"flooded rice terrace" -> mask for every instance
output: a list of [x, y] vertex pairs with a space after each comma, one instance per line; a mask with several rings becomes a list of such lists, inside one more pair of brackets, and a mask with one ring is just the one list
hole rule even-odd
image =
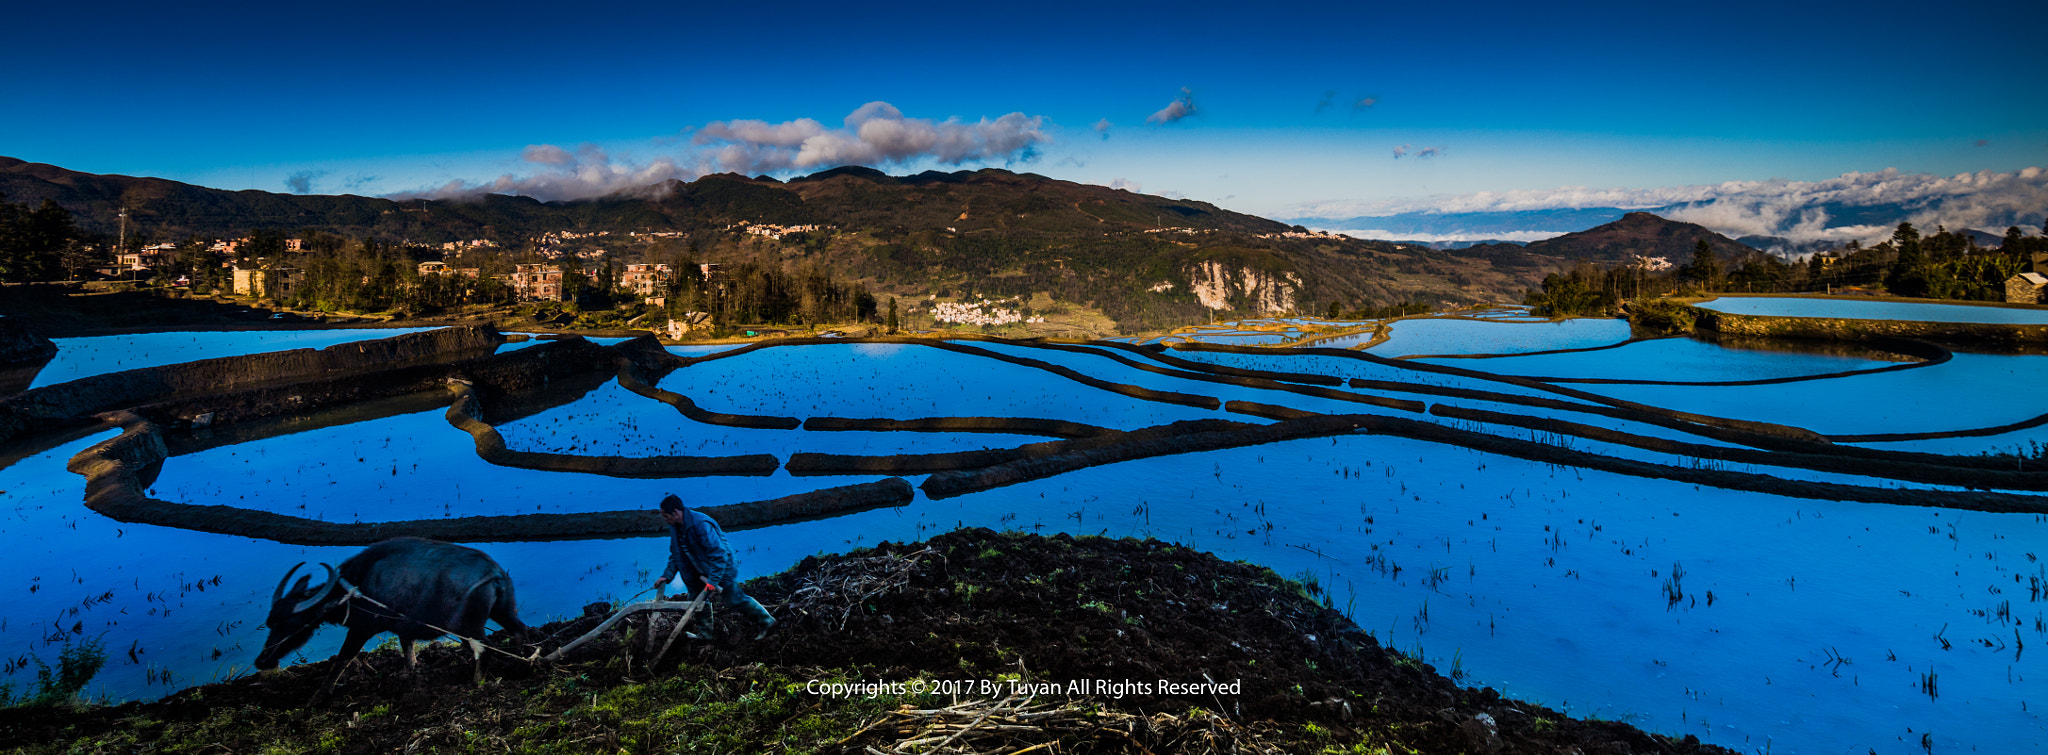
[[[1258, 321], [1174, 334], [1162, 352], [1127, 344], [1056, 346], [1014, 342], [804, 344], [762, 347], [669, 347], [688, 362], [654, 382], [708, 413], [804, 419], [1029, 418], [1124, 431], [1201, 418], [1261, 424], [1326, 413], [1385, 420], [1357, 431], [1126, 461], [833, 517], [731, 532], [745, 578], [784, 570], [810, 554], [919, 539], [962, 526], [1170, 540], [1312, 582], [1382, 643], [1422, 657], [1465, 685], [1744, 751], [1787, 753], [2021, 752], [2039, 747], [2048, 692], [2048, 525], [2042, 505], [2032, 472], [2048, 357], [1970, 353], [1929, 361], [1879, 350], [1764, 349], [1686, 339], [1634, 340], [1619, 321], [1530, 322], [1524, 311], [1502, 310], [1476, 317], [1399, 319], [1359, 336], [1327, 338], [1322, 320]], [[250, 673], [275, 580], [297, 561], [337, 563], [357, 551], [114, 521], [87, 508], [70, 458], [121, 431], [107, 426], [17, 440], [0, 471], [0, 681], [22, 690], [67, 647], [97, 640], [110, 658], [88, 693], [116, 700], [154, 698], [188, 686]], [[502, 466], [480, 456], [474, 439], [446, 418], [449, 396], [430, 392], [270, 422], [241, 433], [173, 430], [149, 497], [342, 523], [650, 508], [670, 490], [702, 506], [745, 502], [888, 478], [888, 473], [634, 478]], [[485, 415], [512, 451], [596, 458], [827, 454], [872, 457], [1001, 449], [1058, 439], [1003, 426], [1000, 432], [785, 429], [704, 422], [602, 375]], [[667, 546], [658, 538], [476, 543], [513, 574], [527, 623], [577, 616], [587, 603], [633, 597], [663, 568]], [[58, 382], [132, 366], [137, 352], [209, 356], [315, 343], [256, 340], [240, 333], [168, 333], [60, 343]], [[1900, 451], [1967, 456], [2018, 451], [2028, 457], [1955, 462], [1977, 472], [1943, 478], [1933, 458]], [[327, 658], [343, 633], [327, 628], [293, 662]], [[1800, 300], [1751, 299], [1748, 308]]]

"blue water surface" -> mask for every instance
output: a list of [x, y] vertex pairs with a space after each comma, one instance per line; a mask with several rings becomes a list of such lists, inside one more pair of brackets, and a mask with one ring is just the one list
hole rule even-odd
[[[1563, 467], [1385, 435], [1347, 435], [1124, 462], [948, 499], [732, 533], [744, 577], [780, 571], [815, 553], [919, 539], [960, 526], [1161, 538], [1314, 579], [1370, 633], [1474, 684], [1561, 709], [1757, 753], [1919, 752], [1922, 733], [1936, 752], [2030, 752], [2048, 733], [2037, 708], [2048, 698], [2048, 660], [2017, 645], [2048, 646], [2048, 609], [2024, 585], [2048, 577], [2048, 522], [2039, 517], [1787, 498]], [[103, 637], [111, 659], [90, 692], [117, 699], [146, 698], [247, 671], [274, 581], [295, 561], [340, 561], [358, 549], [304, 547], [109, 521], [82, 506], [82, 479], [63, 468], [70, 456], [110, 431], [59, 444], [0, 470], [0, 643], [0, 655], [51, 660], [70, 642]], [[203, 450], [167, 460], [151, 488], [157, 497], [343, 521], [637, 508], [675, 490], [706, 504], [763, 499], [881, 476], [630, 479], [508, 469], [478, 460], [470, 438], [432, 409]], [[1130, 399], [1031, 368], [921, 346], [840, 344], [766, 349], [677, 370], [662, 382], [714, 411], [806, 417], [1037, 416], [1127, 429], [1177, 419], [1245, 416]], [[1948, 364], [1890, 373], [1758, 387], [1576, 386], [1669, 408], [1808, 426], [1824, 432], [1889, 432], [1995, 423], [2048, 411], [2020, 388], [2048, 383], [2048, 357], [1960, 354]], [[563, 453], [680, 452], [714, 437], [723, 448], [785, 454], [859, 434], [712, 429], [679, 419], [673, 409], [610, 384], [506, 427], [521, 447]], [[667, 556], [659, 538], [478, 545], [512, 572], [527, 621], [578, 615], [583, 604], [641, 593]], [[997, 347], [1120, 382], [1324, 410], [1335, 401], [1139, 372], [1104, 355]], [[1174, 353], [1212, 363], [1551, 395], [1489, 381], [1332, 357]], [[1611, 351], [1605, 368], [1653, 375], [1672, 354], [1630, 347]], [[330, 627], [298, 659], [325, 659], [342, 635]], [[23, 688], [34, 665], [0, 680]], [[1939, 677], [1938, 697], [1923, 692], [1926, 677]], [[1685, 356], [1711, 368], [1712, 351]]]
[[361, 329], [208, 331], [187, 331], [53, 339], [60, 351], [37, 375], [31, 389], [107, 373], [223, 357], [304, 348], [320, 349], [337, 344], [384, 338], [433, 328], [369, 328]]

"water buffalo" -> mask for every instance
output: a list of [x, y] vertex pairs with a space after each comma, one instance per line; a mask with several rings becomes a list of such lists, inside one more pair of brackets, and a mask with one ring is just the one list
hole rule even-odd
[[302, 575], [294, 586], [290, 580], [304, 563], [293, 566], [276, 587], [268, 620], [269, 638], [254, 664], [265, 671], [277, 667], [279, 659], [302, 647], [322, 623], [345, 625], [348, 630], [329, 677], [314, 699], [328, 695], [343, 670], [371, 637], [387, 631], [397, 634], [410, 666], [416, 664], [415, 643], [452, 633], [467, 639], [476, 661], [475, 678], [481, 683], [482, 637], [487, 619], [521, 636], [528, 630], [517, 618], [512, 581], [507, 573], [485, 553], [468, 547], [406, 536], [377, 543], [341, 563], [339, 570], [322, 562], [328, 574], [325, 584], [310, 586], [311, 574]]

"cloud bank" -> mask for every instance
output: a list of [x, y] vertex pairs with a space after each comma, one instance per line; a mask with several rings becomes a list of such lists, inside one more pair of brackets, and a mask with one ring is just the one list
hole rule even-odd
[[582, 199], [624, 192], [646, 191], [666, 180], [692, 180], [710, 172], [700, 165], [665, 157], [643, 164], [630, 160], [615, 158], [599, 147], [585, 144], [573, 151], [554, 145], [532, 145], [523, 150], [521, 159], [535, 169], [523, 174], [505, 173], [490, 181], [476, 182], [458, 179], [435, 188], [392, 195], [393, 199], [458, 199], [490, 194], [522, 195], [545, 201]]
[[1427, 244], [1444, 243], [1495, 241], [1534, 242], [1565, 235], [1562, 231], [1522, 231], [1486, 234], [1482, 233], [1457, 233], [1443, 234], [1411, 231], [1380, 229], [1337, 229], [1311, 228], [1317, 231], [1332, 232], [1368, 240], [1389, 240], [1408, 241]]
[[882, 167], [929, 160], [950, 166], [974, 162], [1027, 162], [1038, 157], [1038, 147], [1053, 140], [1044, 117], [1015, 113], [975, 122], [911, 118], [889, 103], [877, 101], [861, 106], [843, 119], [841, 127], [833, 128], [809, 117], [778, 123], [755, 120], [715, 121], [695, 130], [688, 147], [679, 154], [642, 161], [615, 157], [593, 144], [571, 150], [555, 145], [527, 146], [520, 158], [533, 169], [524, 173], [507, 173], [485, 183], [458, 180], [427, 190], [394, 195], [400, 198], [458, 198], [490, 193], [525, 195], [546, 201], [579, 199], [647, 189], [668, 180], [688, 180], [723, 171], [752, 174], [806, 171], [848, 165]]
[[775, 124], [754, 120], [718, 121], [706, 125], [692, 138], [693, 144], [712, 150], [708, 157], [722, 169], [749, 172], [772, 172], [852, 165], [880, 166], [929, 159], [952, 166], [972, 161], [1035, 159], [1037, 145], [1051, 141], [1043, 117], [1014, 113], [969, 124], [952, 118], [942, 122], [906, 117], [895, 106], [879, 101], [865, 104], [844, 119], [844, 128], [830, 129], [809, 118]]
[[1938, 224], [1952, 229], [1973, 228], [1999, 234], [2012, 225], [2038, 230], [2048, 206], [2048, 169], [2031, 167], [2016, 171], [1964, 173], [1946, 177], [1897, 171], [1853, 172], [1821, 181], [1737, 181], [1718, 184], [1639, 189], [1595, 189], [1584, 187], [1480, 193], [1423, 199], [1374, 202], [1319, 202], [1300, 205], [1287, 214], [1303, 218], [1383, 217], [1411, 213], [1438, 215], [1527, 212], [1566, 209], [1611, 208], [1654, 211], [1670, 219], [1696, 223], [1730, 236], [1778, 236], [1800, 242], [1866, 240], [1888, 236], [1899, 221], [1911, 222], [1930, 231]]

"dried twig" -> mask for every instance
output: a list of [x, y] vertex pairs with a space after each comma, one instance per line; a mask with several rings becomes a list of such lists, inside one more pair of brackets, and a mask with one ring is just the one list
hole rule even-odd
[[[1220, 713], [1199, 711], [1180, 716], [1164, 713], [1142, 716], [1071, 700], [1048, 702], [1025, 695], [1014, 694], [1000, 698], [972, 699], [941, 708], [919, 709], [905, 708], [888, 713], [836, 744], [843, 748], [860, 741], [855, 752], [895, 755], [911, 752], [951, 755], [1021, 755], [1088, 740], [1121, 741], [1123, 752], [1154, 755], [1156, 751], [1149, 743], [1163, 746], [1160, 751], [1279, 753], [1268, 738], [1281, 733], [1263, 726], [1242, 726]], [[1176, 742], [1193, 747], [1171, 747]]]
[[911, 577], [932, 557], [944, 558], [934, 549], [928, 547], [921, 550], [901, 555], [892, 553], [855, 559], [844, 559], [827, 565], [807, 576], [785, 605], [789, 608], [806, 613], [816, 610], [837, 612], [842, 615], [838, 628], [843, 629], [854, 611], [871, 599], [883, 594], [908, 589]]

